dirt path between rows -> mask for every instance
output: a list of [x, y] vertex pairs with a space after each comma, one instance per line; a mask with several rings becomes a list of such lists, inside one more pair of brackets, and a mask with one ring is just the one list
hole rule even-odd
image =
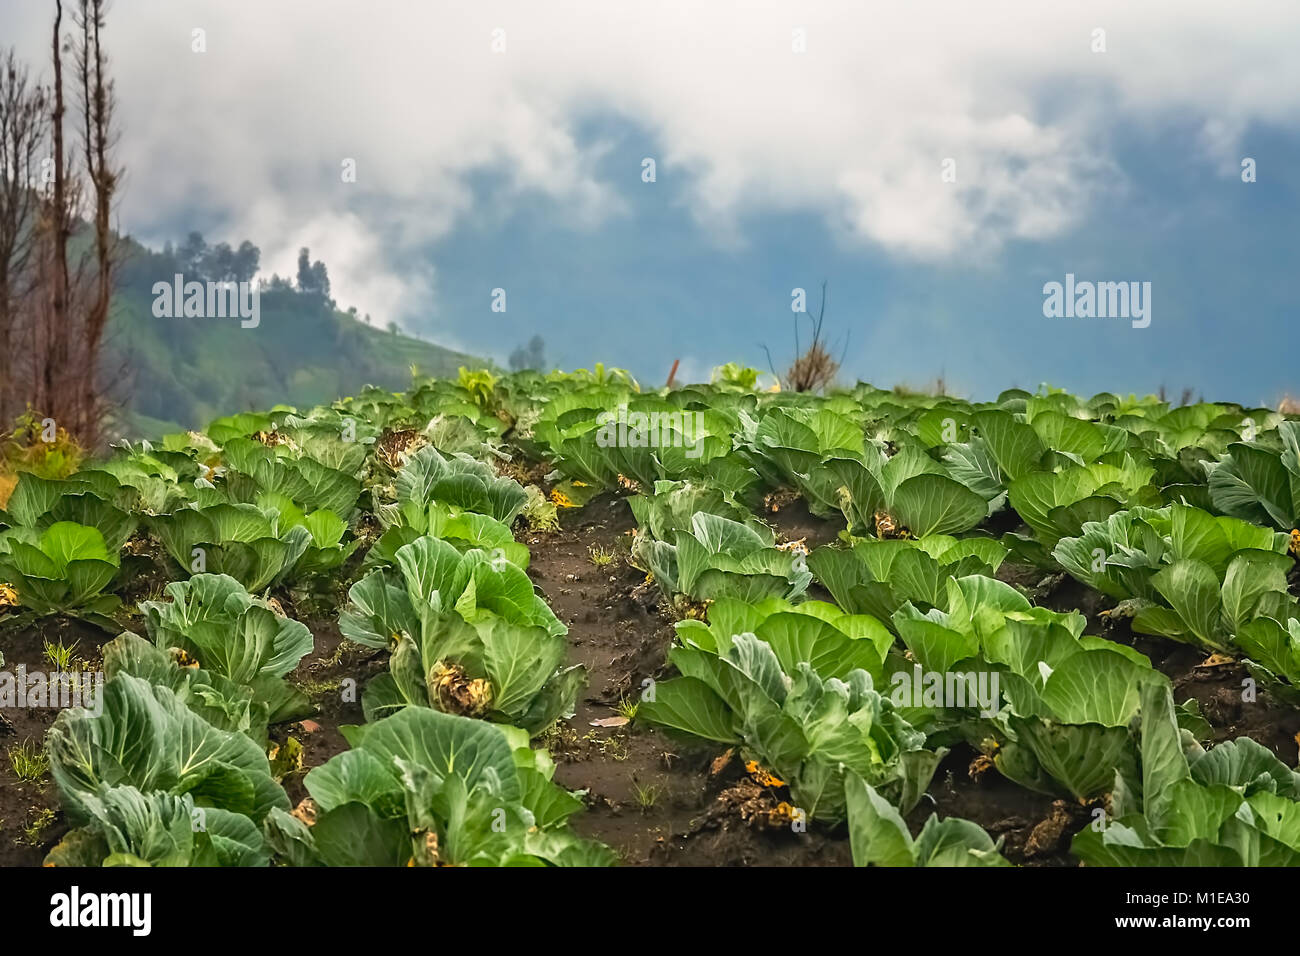
[[[590, 681], [577, 702], [575, 716], [542, 741], [556, 757], [558, 783], [571, 789], [588, 791], [588, 810], [574, 819], [575, 830], [613, 846], [628, 865], [848, 865], [847, 839], [831, 839], [820, 833], [752, 830], [718, 804], [717, 795], [738, 781], [743, 769], [735, 758], [715, 774], [712, 767], [722, 748], [692, 747], [648, 727], [594, 727], [591, 722], [617, 718], [619, 701], [638, 699], [644, 679], [668, 676], [664, 657], [673, 637], [672, 623], [657, 610], [658, 592], [652, 587], [639, 588], [645, 576], [625, 563], [635, 522], [625, 500], [602, 494], [580, 509], [560, 512], [562, 531], [522, 537], [532, 553], [529, 573], [558, 617], [569, 629], [572, 661], [586, 665]], [[599, 568], [592, 558], [592, 552], [615, 555], [609, 564]]]

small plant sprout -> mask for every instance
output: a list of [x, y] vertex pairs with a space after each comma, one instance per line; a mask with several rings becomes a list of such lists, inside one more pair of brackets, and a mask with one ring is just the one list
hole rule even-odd
[[604, 568], [609, 566], [614, 562], [616, 555], [615, 550], [598, 545], [592, 545], [589, 549], [590, 559], [594, 566], [598, 568]]
[[615, 708], [618, 714], [629, 721], [634, 720], [638, 709], [638, 701], [625, 695], [621, 695], [619, 700]]
[[660, 787], [651, 784], [643, 785], [634, 780], [633, 783], [633, 788], [637, 803], [640, 809], [644, 812], [653, 808], [660, 794]]
[[70, 646], [65, 645], [62, 640], [52, 642], [46, 638], [43, 642], [43, 654], [45, 659], [55, 671], [68, 672], [75, 670], [80, 661], [75, 655], [76, 641]]
[[29, 846], [38, 846], [42, 841], [42, 835], [55, 821], [56, 815], [53, 809], [45, 807], [31, 811], [28, 824], [23, 828], [23, 839]]
[[11, 746], [8, 750], [7, 755], [15, 777], [21, 782], [37, 782], [49, 772], [49, 759], [41, 746], [29, 738], [20, 744]]

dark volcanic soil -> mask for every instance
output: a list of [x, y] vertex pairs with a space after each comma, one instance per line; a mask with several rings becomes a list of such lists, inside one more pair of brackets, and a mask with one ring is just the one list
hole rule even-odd
[[308, 795], [303, 780], [307, 771], [325, 763], [333, 756], [350, 748], [339, 727], [364, 723], [361, 701], [366, 682], [373, 676], [387, 670], [387, 654], [346, 640], [340, 633], [335, 620], [306, 620], [316, 642], [313, 652], [304, 658], [288, 679], [302, 689], [318, 708], [316, 715], [302, 721], [271, 728], [270, 737], [273, 745], [283, 746], [291, 736], [302, 746], [301, 764], [287, 770], [281, 782], [294, 806]]
[[634, 521], [625, 500], [603, 494], [581, 509], [561, 511], [562, 531], [524, 536], [531, 553], [530, 575], [560, 620], [568, 627], [572, 661], [587, 667], [588, 685], [577, 701], [575, 716], [543, 740], [557, 761], [556, 781], [571, 789], [587, 791], [588, 811], [575, 819], [575, 828], [616, 848], [627, 863], [645, 863], [654, 848], [704, 815], [707, 805], [709, 754], [686, 748], [657, 731], [593, 725], [593, 721], [618, 722], [618, 703], [638, 700], [644, 679], [660, 676], [673, 634], [671, 622], [658, 612], [658, 591], [652, 587], [639, 588], [645, 577], [626, 563]]

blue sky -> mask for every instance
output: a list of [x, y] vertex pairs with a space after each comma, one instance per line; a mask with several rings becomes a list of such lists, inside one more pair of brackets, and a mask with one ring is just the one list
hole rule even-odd
[[[387, 0], [266, 5], [249, 0], [137, 0], [112, 8], [106, 36], [118, 85], [126, 181], [119, 212], [123, 228], [153, 245], [198, 228], [212, 241], [250, 238], [262, 248], [264, 269], [290, 273], [300, 245], [328, 264], [337, 300], [436, 341], [504, 361], [512, 347], [541, 333], [549, 361], [562, 366], [619, 365], [656, 384], [678, 358], [688, 379], [728, 360], [766, 367], [765, 343], [780, 370], [793, 358], [792, 288], [806, 288], [813, 309], [828, 282], [827, 333], [849, 379], [921, 385], [942, 374], [953, 391], [977, 398], [1048, 382], [1086, 393], [1193, 389], [1207, 398], [1266, 404], [1299, 390], [1295, 292], [1300, 155], [1300, 5], [1280, 0], [1147, 0], [853, 2], [833, 0], [631, 4], [567, 0], [416, 4]], [[1044, 318], [1042, 286], [1069, 273], [1082, 280], [1151, 282], [1152, 325], [1134, 330], [1126, 320]], [[0, 8], [0, 33], [43, 66], [49, 10], [37, 2]], [[491, 289], [506, 288], [507, 313], [490, 311]], [[1257, 182], [1241, 182], [1241, 158], [1256, 160]], [[656, 158], [657, 182], [641, 182], [645, 156]], [[356, 160], [357, 182], [341, 182], [341, 161]], [[940, 179], [944, 159], [956, 160], [956, 183]]]
[[[881, 384], [923, 384], [942, 374], [954, 391], [989, 398], [1005, 387], [1050, 383], [1079, 391], [1153, 392], [1163, 384], [1174, 398], [1188, 387], [1210, 399], [1266, 403], [1300, 387], [1295, 361], [1300, 316], [1290, 278], [1297, 270], [1296, 226], [1300, 223], [1300, 199], [1288, 171], [1300, 167], [1300, 139], [1288, 132], [1251, 129], [1252, 155], [1263, 172], [1254, 184], [1224, 177], [1197, 155], [1188, 130], [1116, 129], [1114, 201], [1094, 203], [1080, 225], [1049, 241], [1012, 241], [993, 259], [974, 262], [959, 254], [921, 263], [837, 238], [818, 214], [763, 213], [742, 219], [740, 243], [718, 242], [689, 213], [689, 191], [670, 173], [647, 185], [639, 177], [641, 157], [657, 152], [652, 136], [627, 124], [607, 121], [598, 129], [616, 144], [598, 170], [628, 207], [627, 213], [593, 230], [558, 227], [546, 202], [514, 203], [507, 221], [458, 229], [431, 247], [442, 277], [439, 301], [452, 315], [482, 315], [483, 326], [471, 344], [487, 350], [543, 332], [550, 360], [568, 368], [600, 361], [631, 367], [651, 381], [662, 380], [677, 357], [698, 375], [725, 359], [767, 368], [766, 344], [780, 370], [793, 354], [792, 287], [805, 287], [815, 309], [823, 279], [828, 283], [827, 330], [848, 375]], [[1138, 330], [1125, 320], [1044, 318], [1042, 284], [1062, 280], [1068, 271], [1079, 279], [1152, 282], [1152, 325]], [[500, 284], [508, 290], [507, 314], [488, 313], [489, 291]], [[496, 182], [489, 176], [474, 186], [490, 202]]]

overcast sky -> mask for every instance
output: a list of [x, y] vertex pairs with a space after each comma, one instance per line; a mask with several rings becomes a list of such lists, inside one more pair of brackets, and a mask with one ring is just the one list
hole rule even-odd
[[[199, 228], [211, 241], [251, 239], [263, 249], [263, 270], [290, 273], [300, 245], [327, 263], [338, 303], [497, 360], [538, 331], [551, 361], [570, 367], [604, 360], [660, 381], [675, 357], [697, 378], [724, 361], [788, 363], [793, 345], [791, 288], [830, 286], [826, 320], [849, 374], [884, 384], [943, 376], [974, 398], [1046, 380], [1082, 391], [1196, 387], [1208, 397], [1258, 402], [1295, 390], [1297, 172], [1300, 168], [1300, 2], [1178, 0], [725, 3], [718, 0], [473, 2], [116, 0], [105, 37], [120, 98], [123, 229], [152, 245]], [[1043, 317], [1043, 285], [1070, 272], [1085, 280], [1152, 282], [1152, 323]], [[45, 68], [51, 2], [0, 2], [0, 38]], [[507, 290], [507, 313], [489, 311], [495, 287]], [[1242, 183], [1242, 158], [1256, 160], [1258, 182]], [[656, 183], [642, 182], [643, 159], [656, 160]], [[342, 182], [343, 161], [355, 160], [356, 182]]]

